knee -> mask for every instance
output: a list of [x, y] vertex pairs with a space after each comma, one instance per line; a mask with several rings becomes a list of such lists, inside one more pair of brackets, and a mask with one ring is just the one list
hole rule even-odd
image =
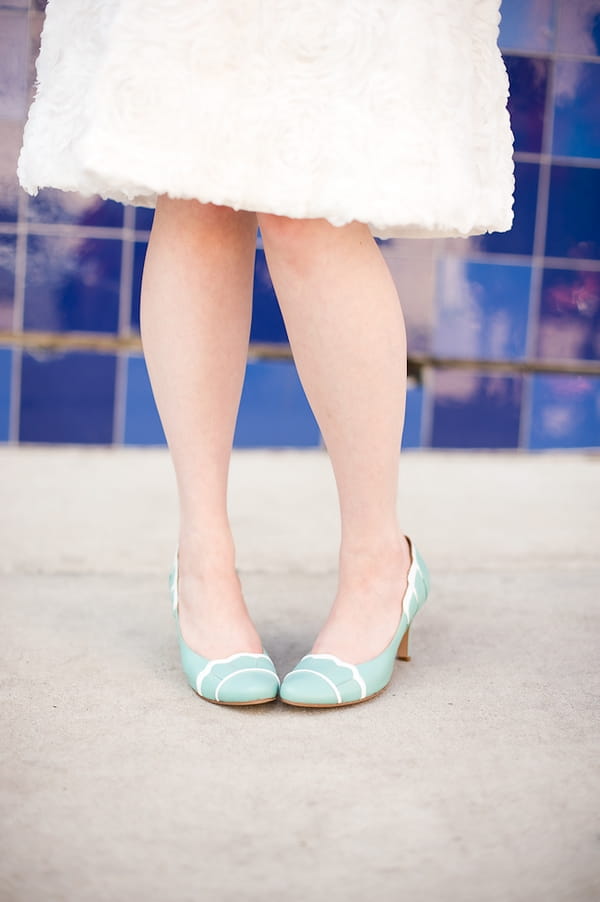
[[258, 213], [257, 218], [266, 250], [272, 249], [278, 252], [291, 252], [295, 255], [305, 253], [312, 255], [316, 248], [343, 246], [363, 235], [370, 237], [367, 225], [357, 222], [352, 222], [342, 226], [335, 226], [323, 218], [302, 219], [263, 213]]
[[322, 241], [325, 232], [334, 227], [324, 219], [302, 219], [263, 213], [257, 213], [258, 223], [265, 246], [281, 249], [298, 250], [317, 242]]
[[162, 195], [157, 198], [154, 228], [169, 228], [190, 239], [199, 238], [204, 241], [212, 239], [217, 240], [253, 231], [256, 236], [256, 217], [254, 213], [241, 210], [237, 211], [227, 206], [200, 202], [194, 199], [171, 198], [167, 195]]

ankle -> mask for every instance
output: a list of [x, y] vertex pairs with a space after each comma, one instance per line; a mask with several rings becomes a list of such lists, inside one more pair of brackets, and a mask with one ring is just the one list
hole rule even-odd
[[207, 578], [230, 574], [235, 571], [235, 549], [232, 535], [230, 529], [188, 529], [181, 527], [179, 538], [179, 557], [181, 569], [200, 577]]
[[339, 558], [340, 573], [352, 574], [377, 569], [383, 569], [403, 567], [410, 558], [410, 551], [407, 539], [402, 532], [398, 531], [384, 536], [367, 536], [360, 540], [342, 541]]

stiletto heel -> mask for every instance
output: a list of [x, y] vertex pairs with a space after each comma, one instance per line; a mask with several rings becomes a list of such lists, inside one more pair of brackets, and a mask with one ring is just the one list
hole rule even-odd
[[429, 589], [429, 574], [425, 563], [410, 538], [406, 537], [411, 551], [411, 564], [408, 572], [407, 587], [402, 600], [401, 619], [389, 645], [378, 656], [359, 664], [348, 663], [331, 654], [307, 654], [284, 679], [280, 691], [280, 699], [287, 704], [308, 707], [335, 707], [359, 703], [373, 697], [383, 690], [390, 682], [396, 657], [406, 661], [410, 660], [408, 653], [409, 631], [413, 619], [428, 597]]
[[175, 617], [183, 671], [190, 685], [200, 697], [213, 703], [224, 705], [254, 705], [273, 701], [277, 696], [279, 688], [279, 681], [273, 662], [263, 649], [262, 653], [243, 652], [220, 659], [208, 659], [193, 651], [183, 639], [179, 622], [178, 569], [178, 549], [169, 576], [173, 616]]
[[409, 636], [410, 626], [409, 626], [401, 640], [396, 657], [399, 659], [407, 662], [411, 660], [411, 656], [409, 654]]

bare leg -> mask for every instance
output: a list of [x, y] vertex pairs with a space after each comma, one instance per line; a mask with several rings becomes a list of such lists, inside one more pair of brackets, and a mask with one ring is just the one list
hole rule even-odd
[[299, 374], [324, 437], [331, 458], [339, 494], [342, 528], [338, 592], [329, 616], [312, 650], [332, 653], [357, 664], [383, 651], [399, 623], [409, 561], [408, 545], [398, 525], [396, 509], [399, 461], [406, 394], [406, 337], [403, 316], [395, 286], [382, 255], [365, 225], [356, 222], [338, 229], [324, 220], [297, 220], [258, 214], [268, 264], [282, 310]]
[[180, 505], [179, 559], [180, 623], [186, 642], [205, 657], [223, 657], [243, 650], [261, 652], [261, 642], [247, 612], [235, 566], [235, 553], [227, 512], [227, 478], [236, 417], [242, 388], [249, 337], [253, 273], [257, 222], [254, 214], [189, 200], [177, 200], [162, 196], [159, 200], [145, 264], [142, 293], [141, 328], [145, 356], [155, 397], [175, 467]]

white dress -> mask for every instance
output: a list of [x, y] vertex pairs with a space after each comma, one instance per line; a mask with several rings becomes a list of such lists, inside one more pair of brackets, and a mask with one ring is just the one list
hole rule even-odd
[[514, 183], [511, 127], [507, 109], [508, 77], [497, 43], [500, 0], [49, 0], [37, 68], [37, 89], [26, 126], [18, 167], [20, 184], [30, 193], [49, 186], [152, 207], [158, 193], [300, 218], [324, 217], [337, 226], [355, 220], [367, 223], [375, 236], [465, 236], [511, 228]]

